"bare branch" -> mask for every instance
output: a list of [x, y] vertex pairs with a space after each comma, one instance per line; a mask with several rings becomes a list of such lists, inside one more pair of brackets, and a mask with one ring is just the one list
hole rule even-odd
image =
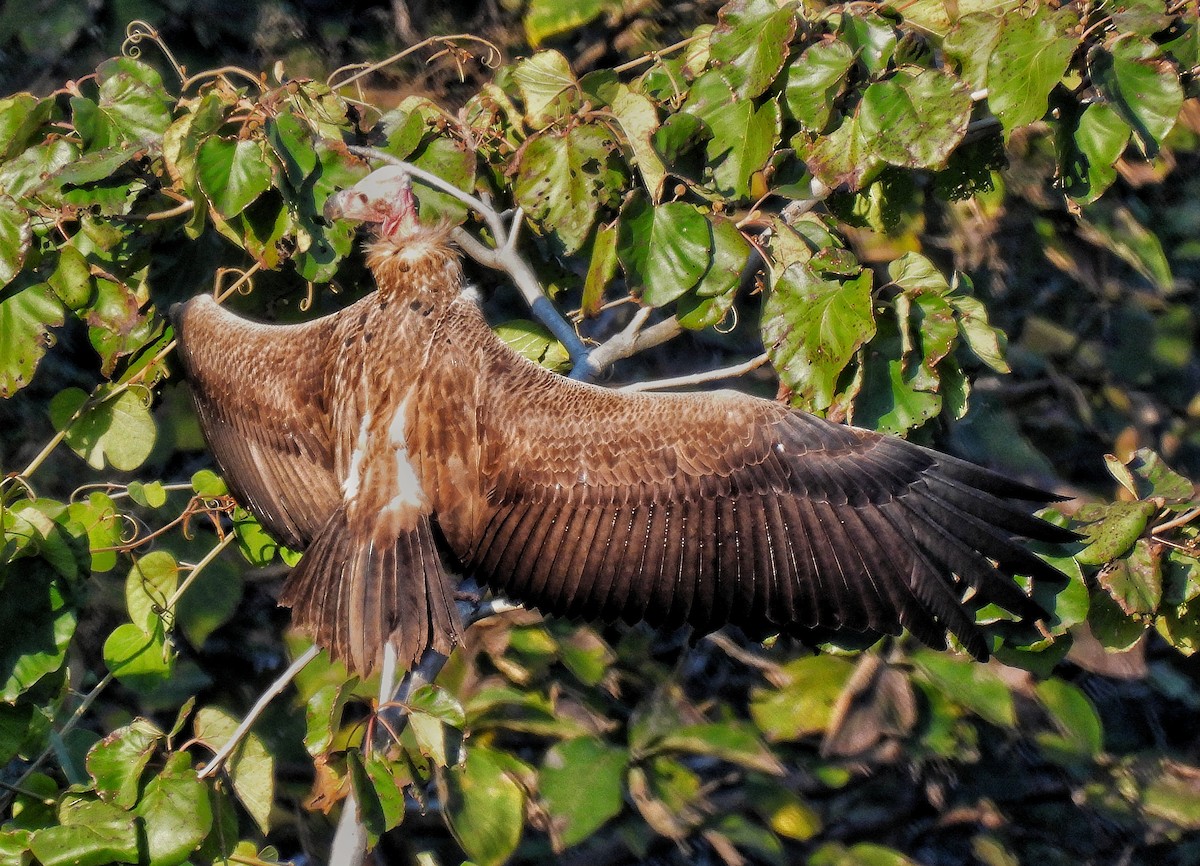
[[676, 377], [629, 384], [621, 387], [621, 391], [636, 391], [659, 390], [690, 386], [696, 384], [722, 379], [740, 376], [766, 364], [769, 359], [765, 352], [754, 358], [740, 364], [699, 373]]
[[217, 752], [207, 765], [199, 771], [198, 776], [203, 779], [218, 771], [229, 757], [234, 752], [273, 699], [283, 692], [304, 667], [321, 651], [314, 645], [296, 659], [262, 694], [241, 723], [235, 730], [229, 739]]
[[[682, 333], [683, 329], [676, 317], [672, 316], [647, 328], [632, 331], [629, 327], [593, 350], [589, 357], [589, 364], [594, 371], [603, 370], [615, 362], [668, 341]], [[572, 378], [586, 378], [577, 375], [577, 370], [572, 370]]]

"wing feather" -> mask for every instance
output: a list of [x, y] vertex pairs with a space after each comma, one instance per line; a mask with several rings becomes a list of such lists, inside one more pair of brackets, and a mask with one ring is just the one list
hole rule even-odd
[[334, 467], [332, 434], [328, 425], [322, 348], [332, 337], [333, 325], [329, 318], [302, 325], [265, 327], [226, 312], [205, 294], [190, 301], [173, 315], [181, 358], [187, 374], [202, 430], [234, 495], [278, 539], [298, 550], [306, 547], [341, 501]]
[[[1040, 579], [1058, 574], [1018, 543], [1014, 536], [1060, 542], [1073, 536], [1032, 516], [1028, 503], [1053, 499], [1046, 493], [902, 440], [832, 423], [734, 392], [698, 395], [625, 394], [566, 381], [510, 357], [489, 360], [486, 349], [480, 365], [495, 386], [479, 417], [482, 467], [493, 483], [483, 542], [462, 558], [479, 578], [547, 611], [710, 629], [732, 620], [759, 633], [771, 627], [804, 635], [845, 628], [866, 633], [897, 633], [903, 625], [930, 645], [944, 645], [947, 630], [979, 657], [988, 649], [962, 596], [966, 586], [1023, 618], [1044, 613], [1010, 577], [1022, 572]], [[511, 543], [519, 551], [498, 558], [491, 549]]]

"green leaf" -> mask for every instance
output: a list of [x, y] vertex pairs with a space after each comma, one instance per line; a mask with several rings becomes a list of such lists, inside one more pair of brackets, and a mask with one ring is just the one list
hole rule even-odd
[[1171, 469], [1156, 452], [1148, 448], [1139, 448], [1127, 463], [1128, 469], [1134, 474], [1137, 494], [1142, 499], [1160, 498], [1168, 502], [1188, 503], [1197, 497], [1197, 487], [1193, 482]]
[[261, 567], [270, 564], [284, 548], [272, 537], [252, 514], [239, 507], [233, 511], [234, 530], [237, 536], [239, 551], [249, 564]]
[[175, 652], [166, 642], [161, 623], [157, 625], [152, 633], [148, 633], [135, 623], [125, 623], [114, 630], [104, 642], [103, 655], [106, 666], [120, 682], [137, 691], [150, 692], [169, 681], [174, 671]]
[[[462, 190], [470, 192], [475, 186], [476, 155], [461, 142], [445, 137], [436, 137], [424, 144], [410, 157], [410, 161], [416, 166], [432, 173]], [[414, 193], [419, 203], [421, 220], [429, 222], [444, 219], [453, 224], [461, 223], [467, 216], [466, 206], [446, 193], [423, 184], [414, 184]], [[348, 248], [341, 252], [349, 252]]]
[[146, 299], [145, 288], [138, 277], [132, 284], [101, 278], [94, 279], [95, 293], [91, 300], [86, 319], [90, 341], [102, 358], [101, 373], [111, 377], [120, 358], [137, 352], [154, 339], [156, 329], [162, 325], [152, 320], [151, 311], [141, 309]]
[[42, 866], [103, 866], [112, 862], [138, 863], [138, 843], [136, 826], [128, 812], [100, 801], [69, 798], [60, 809], [60, 824], [35, 832], [30, 839], [30, 849]]
[[1125, 652], [1141, 640], [1147, 629], [1146, 623], [1142, 620], [1128, 617], [1108, 592], [1098, 587], [1091, 593], [1088, 620], [1089, 627], [1098, 641], [1110, 652]]
[[628, 752], [591, 737], [581, 737], [556, 744], [547, 751], [539, 775], [539, 790], [549, 815], [552, 837], [555, 841], [557, 850], [575, 845], [588, 837], [621, 811], [623, 804], [623, 778], [629, 762]]
[[0, 643], [0, 701], [11, 703], [47, 675], [59, 670], [65, 661], [67, 646], [75, 630], [77, 619], [76, 613], [47, 566], [34, 560], [22, 566], [20, 579], [9, 577], [5, 586], [5, 601], [0, 607], [0, 633], [5, 637]]
[[731, 721], [686, 725], [671, 732], [658, 743], [657, 749], [679, 751], [713, 757], [753, 770], [774, 775], [783, 775], [784, 769], [779, 761], [762, 742], [754, 729], [745, 722]]
[[296, 190], [301, 190], [305, 181], [315, 170], [319, 163], [311, 128], [290, 112], [284, 112], [269, 120], [266, 126], [266, 135], [282, 166], [289, 185]]
[[711, 264], [694, 290], [702, 297], [718, 297], [736, 290], [751, 254], [751, 246], [732, 219], [718, 217], [710, 217], [713, 243]]
[[525, 107], [525, 120], [535, 130], [543, 129], [554, 120], [564, 117], [572, 111], [578, 89], [578, 83], [565, 57], [557, 51], [544, 51], [518, 63], [511, 74], [518, 88]]
[[724, 70], [738, 97], [743, 98], [757, 97], [769, 88], [782, 69], [789, 45], [795, 33], [797, 24], [795, 8], [790, 4], [780, 8], [773, 8], [773, 4], [754, 5], [729, 3], [721, 11], [719, 24], [711, 33], [709, 40], [710, 57], [712, 64]]
[[888, 265], [888, 274], [892, 282], [909, 294], [914, 295], [927, 292], [942, 295], [947, 294], [950, 290], [950, 286], [946, 279], [928, 258], [918, 253], [908, 252]]
[[[258, 735], [250, 732], [237, 747], [225, 765], [236, 795], [262, 833], [267, 834], [270, 828], [270, 814], [274, 798], [274, 759]], [[194, 721], [196, 737], [215, 751], [225, 745], [239, 724], [235, 719], [222, 710], [214, 707], [206, 707], [198, 710]]]
[[205, 469], [192, 474], [191, 482], [193, 489], [197, 495], [208, 497], [217, 497], [227, 495], [229, 490], [223, 479], [211, 470]]
[[888, 80], [871, 84], [864, 93], [858, 116], [860, 131], [874, 154], [889, 164], [910, 168], [934, 168], [944, 166], [949, 155], [962, 140], [971, 116], [971, 100], [965, 86], [950, 74], [926, 68], [915, 72], [904, 69]]
[[810, 735], [822, 733], [828, 728], [833, 716], [833, 707], [854, 672], [854, 665], [846, 659], [828, 655], [798, 659], [785, 665], [783, 671], [787, 679], [782, 687], [775, 689], [754, 689], [751, 695], [750, 716], [766, 738], [773, 742], [797, 740]]
[[772, 157], [779, 139], [781, 118], [777, 100], [771, 99], [759, 104], [737, 97], [723, 74], [712, 69], [695, 82], [681, 111], [694, 114], [706, 123], [711, 136], [706, 145], [706, 153], [714, 184], [718, 192], [727, 199], [757, 198], [766, 192], [765, 179], [760, 176]]
[[1000, 373], [1010, 373], [1011, 369], [1004, 357], [1004, 351], [1007, 341], [1005, 333], [990, 324], [986, 308], [983, 303], [974, 297], [955, 294], [948, 299], [958, 314], [958, 324], [961, 337], [976, 358], [993, 370]]
[[271, 187], [274, 171], [273, 161], [268, 156], [264, 141], [257, 139], [231, 140], [212, 135], [201, 144], [197, 155], [196, 166], [199, 184], [216, 213], [227, 219], [236, 216]]
[[871, 304], [872, 274], [865, 269], [858, 277], [843, 281], [817, 278], [807, 264], [789, 266], [775, 281], [763, 308], [762, 337], [772, 363], [783, 381], [793, 391], [793, 399], [815, 410], [825, 409], [832, 403], [839, 377], [857, 350], [874, 335], [876, 327]]
[[145, 144], [158, 144], [171, 121], [170, 98], [163, 87], [160, 76], [150, 66], [128, 57], [108, 59], [98, 67], [99, 96], [96, 102], [79, 97], [71, 98], [75, 126], [81, 133], [89, 150], [126, 142]]
[[1048, 6], [1036, 4], [1032, 15], [1028, 17], [1020, 12], [1004, 16], [996, 48], [989, 60], [987, 82], [989, 107], [1002, 122], [1007, 136], [1015, 129], [1041, 119], [1046, 112], [1049, 93], [1063, 77], [1070, 59], [1079, 43], [1066, 32], [1076, 23], [1075, 15], [1066, 10], [1055, 12]]
[[[66, 441], [70, 448], [96, 470], [108, 466], [121, 471], [130, 471], [141, 466], [153, 449], [156, 436], [156, 425], [142, 394], [136, 389], [125, 390], [114, 398], [102, 399], [84, 408], [89, 399], [86, 393], [76, 388], [68, 388], [56, 395], [50, 402], [51, 419], [57, 430], [66, 429]], [[76, 420], [68, 425], [73, 415], [83, 407], [83, 412]]]
[[1128, 554], [1107, 564], [1097, 575], [1097, 580], [1118, 604], [1126, 615], [1145, 616], [1157, 611], [1162, 598], [1162, 576], [1160, 558], [1155, 547], [1145, 539], [1138, 539]]
[[1091, 702], [1079, 688], [1061, 679], [1052, 678], [1036, 684], [1037, 696], [1047, 711], [1056, 729], [1055, 733], [1042, 732], [1037, 735], [1037, 740], [1044, 753], [1052, 760], [1063, 765], [1084, 767], [1092, 760], [1099, 756], [1103, 747], [1103, 731], [1101, 721]]
[[1080, 528], [1089, 544], [1074, 557], [1083, 565], [1103, 565], [1116, 559], [1130, 549], [1145, 528], [1146, 523], [1156, 510], [1152, 502], [1115, 502], [1110, 504], [1090, 506], [1080, 511], [1080, 517], [1091, 522]]
[[49, 177], [60, 168], [79, 157], [78, 146], [64, 138], [53, 138], [42, 145], [31, 147], [6, 162], [0, 163], [0, 189], [17, 201], [31, 208], [41, 206], [43, 202], [36, 200], [34, 196], [42, 197]]
[[401, 824], [405, 814], [405, 798], [404, 787], [412, 782], [401, 764], [389, 761], [377, 752], [370, 754], [363, 764], [352, 751], [347, 757], [356, 794], [363, 807], [364, 824], [371, 835], [377, 837]]
[[841, 16], [840, 31], [842, 38], [856, 54], [859, 60], [870, 74], [874, 75], [883, 71], [891, 60], [896, 48], [897, 40], [895, 29], [890, 22], [878, 14], [869, 11], [861, 14], [846, 14]]
[[830, 118], [834, 101], [855, 61], [853, 50], [844, 41], [817, 42], [809, 47], [787, 68], [785, 96], [787, 107], [791, 114], [803, 127], [812, 132], [820, 132], [825, 128]]
[[878, 844], [862, 842], [848, 848], [836, 842], [830, 842], [819, 847], [808, 857], [807, 866], [920, 866], [917, 862], [907, 857], [898, 851]]
[[519, 843], [524, 821], [525, 798], [522, 788], [507, 770], [506, 756], [485, 746], [477, 745], [469, 749], [464, 764], [442, 771], [438, 777], [444, 813], [452, 833], [467, 856], [479, 866], [498, 866], [507, 860]]
[[577, 125], [566, 131], [547, 131], [530, 138], [520, 156], [514, 190], [517, 201], [534, 221], [540, 223], [561, 241], [565, 253], [572, 254], [582, 247], [600, 210], [622, 186], [623, 179], [612, 158], [615, 144], [607, 130], [597, 125]]
[[[28, 734], [33, 720], [34, 706], [29, 703], [12, 704], [2, 703], [0, 707], [0, 762], [8, 763], [20, 752]], [[0, 864], [5, 862], [0, 856]]]
[[782, 784], [764, 780], [760, 782], [752, 782], [748, 787], [754, 811], [763, 817], [774, 832], [789, 839], [805, 841], [817, 835], [822, 829], [821, 816], [805, 800]]
[[93, 746], [89, 751], [86, 760], [87, 770], [100, 797], [124, 809], [131, 809], [137, 801], [142, 773], [163, 737], [163, 733], [150, 721], [140, 718], [129, 725], [118, 729]]
[[129, 483], [127, 488], [130, 496], [136, 503], [145, 507], [157, 509], [163, 506], [167, 500], [167, 492], [162, 482], [158, 480], [146, 483], [135, 480]]
[[31, 227], [28, 212], [7, 195], [0, 195], [0, 287], [10, 282], [21, 269], [30, 246], [31, 236]]
[[42, 126], [50, 117], [55, 107], [53, 98], [40, 99], [29, 93], [21, 92], [0, 100], [0, 161], [8, 160], [22, 151], [36, 138], [43, 134]]
[[694, 205], [678, 202], [655, 206], [640, 197], [629, 202], [622, 214], [618, 254], [632, 288], [640, 288], [642, 301], [651, 306], [662, 306], [678, 298], [698, 283], [709, 267], [712, 248], [712, 231], [708, 220]]
[[581, 308], [585, 317], [593, 317], [599, 314], [603, 302], [604, 292], [615, 276], [618, 259], [619, 226], [615, 223], [610, 225], [599, 225], [595, 234], [587, 274], [585, 278], [582, 294]]
[[633, 154], [633, 161], [637, 166], [652, 202], [656, 204], [660, 202], [667, 169], [652, 144], [653, 138], [659, 127], [658, 113], [653, 102], [645, 96], [624, 85], [620, 85], [612, 102], [611, 109], [618, 121]]
[[960, 17], [946, 35], [942, 45], [946, 55], [958, 63], [961, 78], [974, 90], [981, 90], [987, 87], [988, 65], [1000, 36], [1005, 18], [1000, 15], [980, 11]]
[[578, 679], [589, 687], [598, 686], [608, 674], [615, 659], [613, 649], [589, 627], [579, 627], [558, 641], [558, 652], [563, 665]]
[[1132, 37], [1114, 41], [1108, 51], [1099, 46], [1090, 54], [1088, 64], [1093, 82], [1107, 102], [1131, 128], [1143, 152], [1149, 155], [1155, 154], [1166, 137], [1174, 127], [1184, 100], [1184, 93], [1176, 66], [1163, 57], [1157, 45], [1147, 37]]
[[1061, 147], [1062, 185], [1067, 194], [1082, 204], [1094, 203], [1111, 185], [1117, 176], [1115, 165], [1124, 152], [1131, 133], [1130, 127], [1111, 106], [1101, 103], [1092, 103], [1083, 111], [1073, 137], [1059, 136], [1057, 140]]
[[165, 608], [178, 586], [179, 567], [172, 554], [167, 551], [160, 550], [151, 552], [135, 560], [126, 582], [125, 590], [126, 602], [131, 621], [150, 634], [162, 623], [168, 620], [170, 613]]
[[968, 660], [958, 658], [928, 650], [922, 650], [913, 656], [913, 662], [927, 681], [946, 696], [951, 701], [964, 707], [997, 726], [1012, 728], [1016, 723], [1015, 712], [1012, 693], [1006, 683], [993, 668]]
[[562, 372], [570, 368], [571, 363], [569, 354], [563, 346], [549, 331], [544, 325], [530, 320], [516, 319], [501, 323], [494, 328], [496, 335], [520, 355], [551, 370]]
[[405, 703], [410, 711], [409, 722], [421, 754], [431, 759], [437, 766], [443, 767], [455, 761], [461, 735], [448, 742], [446, 726], [460, 731], [465, 725], [465, 713], [458, 701], [446, 690], [431, 684], [427, 684], [415, 690]]
[[7, 398], [28, 384], [47, 347], [53, 345], [55, 339], [50, 329], [63, 325], [64, 317], [62, 305], [44, 283], [24, 289], [0, 301], [0, 332], [5, 338], [0, 344], [0, 398]]
[[857, 116], [845, 118], [835, 130], [809, 143], [801, 135], [793, 138], [792, 143], [800, 152], [806, 153], [805, 162], [812, 174], [828, 187], [835, 189], [844, 185], [851, 191], [859, 189], [870, 182], [879, 172], [883, 163], [862, 130]]
[[1156, 777], [1142, 791], [1142, 806], [1149, 815], [1165, 820], [1179, 831], [1195, 831], [1200, 828], [1200, 795], [1197, 791], [1196, 780], [1198, 771], [1196, 767], [1169, 760], [1163, 761]]
[[144, 794], [137, 806], [137, 813], [144, 822], [149, 866], [174, 866], [185, 861], [204, 840], [212, 828], [213, 820], [208, 790], [191, 765], [190, 756], [185, 752], [175, 752], [168, 757], [165, 767], [147, 783]]
[[576, 0], [570, 3], [564, 3], [559, 0], [530, 0], [523, 19], [526, 37], [531, 46], [537, 47], [547, 39], [573, 31], [592, 21], [607, 9], [613, 8], [617, 0]]

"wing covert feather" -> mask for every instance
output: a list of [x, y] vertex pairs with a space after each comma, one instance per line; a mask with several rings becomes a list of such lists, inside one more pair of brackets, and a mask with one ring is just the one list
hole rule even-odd
[[[508, 359], [486, 370], [499, 396], [480, 409], [483, 475], [492, 479], [482, 542], [458, 554], [480, 579], [548, 612], [570, 615], [601, 611], [606, 618], [711, 629], [729, 620], [759, 633], [837, 629], [896, 634], [904, 625], [924, 641], [943, 645], [950, 631], [977, 657], [988, 652], [970, 607], [991, 600], [1026, 618], [1044, 613], [1010, 578], [1013, 573], [1055, 574], [1013, 537], [1067, 542], [1072, 534], [1031, 516], [1029, 502], [1047, 502], [1054, 497], [976, 466], [891, 437], [825, 421], [768, 401], [729, 391], [698, 395], [630, 394], [574, 383]], [[979, 600], [963, 601], [968, 586]]]
[[324, 401], [324, 348], [332, 336], [333, 324], [327, 319], [301, 325], [267, 328], [229, 313], [203, 294], [172, 313], [181, 355], [203, 432], [235, 497], [275, 536], [291, 547], [303, 549], [320, 530], [341, 500], [334, 472], [333, 450]]

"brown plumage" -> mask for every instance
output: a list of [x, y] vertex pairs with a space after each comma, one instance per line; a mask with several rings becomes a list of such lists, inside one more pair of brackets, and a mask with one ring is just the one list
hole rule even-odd
[[622, 393], [561, 378], [518, 356], [495, 337], [473, 303], [461, 296], [462, 273], [444, 231], [417, 224], [407, 187], [385, 168], [331, 200], [334, 214], [383, 224], [367, 255], [379, 290], [338, 313], [304, 325], [268, 326], [240, 319], [204, 296], [190, 301], [174, 318], [202, 429], [236, 497], [285, 543], [306, 551], [282, 593], [298, 626], [356, 671], [371, 672], [390, 639], [402, 664], [412, 664], [428, 646], [447, 654], [461, 635], [447, 566], [546, 613], [712, 630], [730, 621], [757, 635], [784, 632], [810, 638], [840, 630], [896, 635], [902, 627], [939, 648], [950, 631], [978, 658], [989, 652], [970, 610], [991, 601], [1026, 619], [1044, 614], [1009, 576], [1061, 577], [1013, 538], [1066, 541], [1073, 535], [1032, 516], [1025, 502], [1046, 502], [1052, 496], [957, 459], [888, 436], [828, 422], [777, 403], [730, 391], [699, 394]]

